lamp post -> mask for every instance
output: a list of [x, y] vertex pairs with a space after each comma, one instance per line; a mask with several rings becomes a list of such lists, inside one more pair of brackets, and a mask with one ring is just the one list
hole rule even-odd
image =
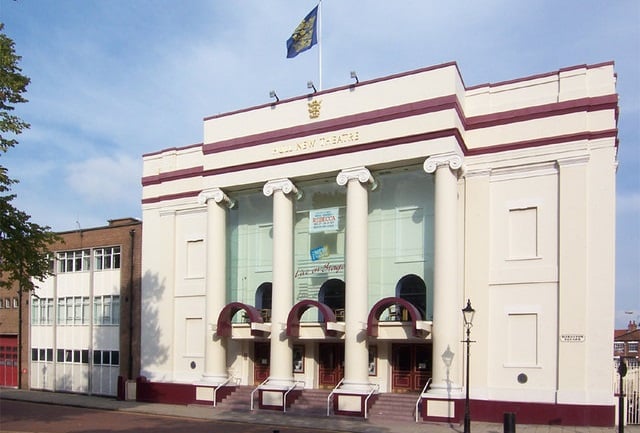
[[472, 342], [470, 339], [470, 332], [472, 325], [475, 311], [472, 307], [469, 299], [468, 298], [466, 307], [462, 309], [464, 324], [466, 331], [466, 340], [462, 341], [467, 345], [466, 364], [466, 394], [465, 403], [464, 426], [464, 433], [470, 433], [470, 421], [469, 394], [469, 389], [470, 385], [469, 380], [470, 364], [469, 366], [470, 358], [470, 343]]

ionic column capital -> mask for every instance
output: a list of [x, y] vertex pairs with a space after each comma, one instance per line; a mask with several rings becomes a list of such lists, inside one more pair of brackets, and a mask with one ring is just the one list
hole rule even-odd
[[341, 186], [345, 186], [348, 182], [348, 181], [353, 179], [357, 180], [361, 183], [366, 183], [370, 185], [372, 190], [376, 190], [378, 184], [370, 172], [366, 167], [354, 167], [356, 168], [345, 169], [341, 171], [338, 175], [336, 179], [337, 183]]
[[448, 153], [436, 155], [430, 157], [424, 162], [423, 167], [425, 171], [430, 174], [434, 173], [438, 167], [447, 165], [453, 170], [457, 170], [462, 168], [463, 159], [459, 154], [451, 152], [453, 153]]
[[233, 208], [236, 202], [229, 197], [219, 188], [211, 188], [213, 189], [203, 190], [198, 196], [198, 204], [206, 204], [209, 200], [213, 199], [218, 204], [222, 203], [229, 208]]
[[295, 194], [297, 199], [302, 198], [302, 191], [295, 186], [292, 181], [286, 178], [282, 178], [268, 181], [263, 188], [263, 194], [268, 197], [272, 195], [276, 191], [280, 190], [286, 195], [293, 193]]

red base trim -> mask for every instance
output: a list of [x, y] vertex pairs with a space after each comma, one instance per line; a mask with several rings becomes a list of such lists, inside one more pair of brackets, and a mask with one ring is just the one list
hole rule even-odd
[[[136, 396], [136, 400], [145, 402], [186, 405], [193, 404], [200, 404], [213, 405], [213, 401], [207, 401], [197, 400], [196, 395], [196, 385], [158, 382], [150, 382], [144, 377], [137, 378]], [[218, 389], [216, 396], [217, 404], [231, 394], [236, 388], [229, 385]]]
[[[514, 413], [518, 424], [549, 425], [578, 426], [611, 427], [615, 426], [615, 406], [591, 405], [553, 404], [526, 402], [489, 401], [485, 400], [470, 400], [470, 413], [472, 421], [503, 423], [505, 413]], [[424, 421], [435, 422], [457, 422], [462, 423], [464, 418], [465, 400], [454, 400], [454, 412], [450, 418], [429, 416], [427, 412], [427, 399], [422, 399], [422, 417]]]

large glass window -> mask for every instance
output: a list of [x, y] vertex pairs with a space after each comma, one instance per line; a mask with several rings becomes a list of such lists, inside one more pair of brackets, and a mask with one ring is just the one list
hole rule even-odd
[[[346, 189], [336, 184], [335, 177], [319, 181], [297, 184], [303, 191], [302, 199], [296, 201], [295, 209], [296, 213], [294, 233], [294, 297], [296, 302], [303, 299], [310, 299], [319, 300], [320, 289], [327, 280], [344, 280], [345, 229], [346, 217]], [[302, 320], [316, 320], [316, 312], [306, 312]]]
[[273, 232], [272, 227], [273, 197], [266, 197], [261, 190], [238, 194], [234, 194], [233, 198], [236, 200], [236, 206], [229, 211], [228, 218], [228, 279], [228, 291], [227, 296], [229, 300], [254, 305], [256, 291], [261, 284], [272, 280], [272, 264]]
[[[400, 296], [410, 301], [430, 320], [433, 314], [433, 238], [434, 192], [433, 176], [425, 173], [421, 167], [373, 173], [379, 185], [377, 189], [369, 193], [369, 307], [383, 297]], [[414, 281], [424, 281], [426, 289], [422, 288], [421, 284], [407, 284]], [[423, 295], [426, 299], [417, 299]]]

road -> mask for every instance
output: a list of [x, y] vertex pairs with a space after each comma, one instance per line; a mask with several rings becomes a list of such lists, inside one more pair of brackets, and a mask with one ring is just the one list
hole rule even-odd
[[146, 433], [267, 433], [337, 433], [333, 430], [309, 429], [295, 427], [264, 425], [252, 425], [252, 424], [151, 415], [114, 411], [91, 409], [9, 400], [0, 400], [0, 432], [9, 433], [17, 432], [24, 433], [102, 433], [113, 432]]

